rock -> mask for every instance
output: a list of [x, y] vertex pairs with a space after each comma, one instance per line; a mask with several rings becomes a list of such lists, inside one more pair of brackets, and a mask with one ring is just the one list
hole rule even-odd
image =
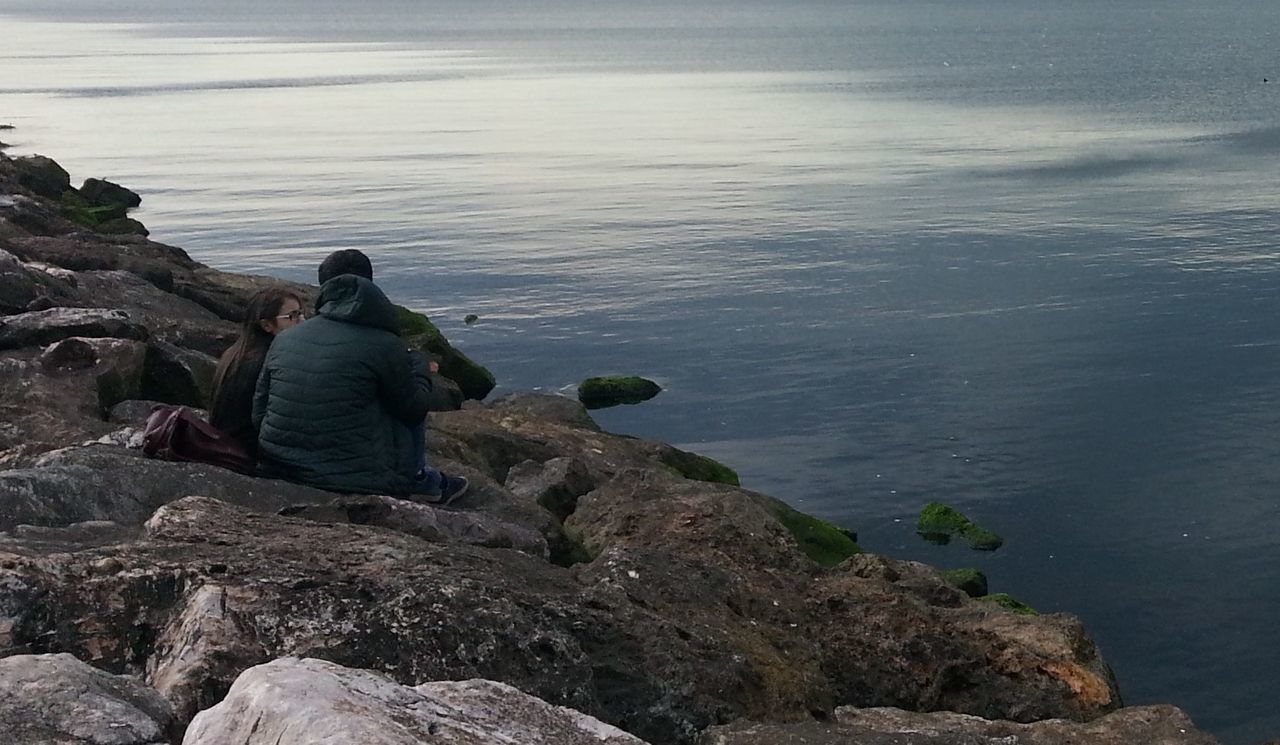
[[540, 463], [531, 460], [520, 463], [509, 470], [505, 487], [515, 495], [535, 501], [554, 515], [558, 520], [563, 521], [576, 510], [578, 498], [594, 489], [597, 485], [596, 481], [581, 462], [569, 457], [559, 457]]
[[335, 521], [376, 526], [415, 536], [434, 543], [460, 543], [495, 548], [510, 548], [543, 558], [549, 555], [546, 539], [533, 527], [505, 520], [483, 512], [444, 509], [393, 497], [373, 495], [351, 495], [322, 506], [310, 506], [296, 510], [288, 510], [284, 514], [323, 521]]
[[1183, 711], [1171, 706], [1142, 706], [1124, 708], [1087, 723], [1057, 719], [1025, 724], [1006, 721], [995, 721], [949, 712], [916, 713], [890, 708], [857, 709], [848, 707], [837, 708], [834, 722], [810, 722], [798, 724], [766, 724], [741, 722], [709, 729], [699, 740], [699, 745], [914, 745], [1063, 745], [1069, 743], [1086, 743], [1093, 745], [1217, 745], [1217, 740], [1197, 729]]
[[105, 234], [117, 234], [145, 236], [150, 235], [150, 231], [138, 220], [128, 217], [117, 217], [104, 220], [96, 226], [96, 230]]
[[578, 428], [600, 431], [599, 425], [593, 420], [580, 402], [560, 395], [526, 392], [515, 392], [496, 398], [488, 404], [494, 409], [518, 412], [525, 416]]
[[929, 502], [921, 511], [917, 524], [917, 532], [928, 541], [946, 544], [953, 535], [962, 536], [976, 550], [995, 550], [1002, 545], [1002, 537], [974, 523], [961, 513], [953, 508], [940, 502]]
[[[460, 455], [502, 471], [502, 456], [545, 449], [580, 462], [600, 485], [580, 497], [565, 524], [590, 550], [591, 560], [567, 570], [515, 551], [429, 542], [383, 529], [246, 512], [212, 499], [192, 497], [165, 504], [149, 521], [145, 541], [44, 554], [18, 540], [0, 541], [0, 620], [8, 617], [15, 649], [88, 653], [110, 670], [150, 670], [181, 713], [217, 699], [240, 670], [281, 655], [320, 656], [340, 664], [382, 670], [400, 682], [477, 677], [503, 681], [552, 702], [576, 708], [657, 743], [688, 743], [706, 726], [738, 717], [793, 719], [846, 702], [956, 709], [1011, 718], [1092, 717], [1117, 707], [1118, 699], [1105, 666], [1075, 620], [1062, 616], [1018, 616], [967, 598], [926, 566], [856, 554], [831, 570], [819, 570], [758, 496], [735, 487], [685, 479], [668, 472], [658, 459], [661, 445], [529, 418], [512, 409], [482, 407], [439, 415], [446, 443]], [[136, 468], [81, 461], [97, 488], [66, 496], [69, 478], [46, 497], [29, 471], [19, 472], [39, 509], [59, 498], [74, 506], [123, 492], [123, 473], [131, 477], [123, 511], [149, 498], [222, 488], [225, 497], [272, 512], [261, 496], [230, 487], [264, 483], [215, 469], [174, 485], [171, 464], [138, 459]], [[69, 458], [122, 457], [104, 448], [85, 448], [44, 457], [43, 469]], [[120, 562], [121, 570], [103, 575], [95, 570], [105, 558]], [[479, 491], [482, 504], [495, 498], [487, 485]], [[467, 455], [474, 442], [490, 453]], [[139, 644], [140, 632], [156, 644]]]
[[121, 339], [72, 337], [59, 343], [80, 351], [81, 364], [88, 362], [89, 348], [97, 359], [90, 366], [74, 367], [58, 366], [56, 355], [47, 359], [52, 365], [41, 363], [39, 349], [16, 350], [0, 353], [0, 408], [6, 412], [4, 426], [0, 427], [0, 461], [12, 467], [16, 462], [10, 449], [21, 448], [27, 455], [101, 437], [115, 428], [104, 420], [105, 409], [123, 398], [137, 397], [147, 345], [137, 341]]
[[739, 485], [739, 478], [736, 472], [727, 466], [705, 456], [673, 448], [663, 453], [661, 457], [662, 462], [685, 477], [697, 480], [735, 485]]
[[949, 583], [972, 597], [986, 596], [989, 592], [987, 578], [984, 573], [975, 568], [959, 568], [940, 571], [941, 576]]
[[149, 279], [142, 274], [150, 273], [145, 262], [128, 264], [136, 270], [84, 271], [76, 273], [80, 298], [76, 304], [90, 304], [129, 309], [131, 317], [148, 328], [151, 338], [203, 353], [216, 358], [233, 343], [238, 333], [238, 325], [227, 322], [195, 302], [175, 295], [158, 284], [164, 281], [163, 276], [153, 274]]
[[60, 307], [42, 311], [21, 313], [0, 319], [0, 350], [46, 345], [70, 337], [106, 337], [126, 339], [146, 340], [148, 333], [146, 328], [133, 322], [126, 311], [90, 308], [66, 308]]
[[187, 349], [162, 341], [156, 340], [149, 343], [141, 397], [173, 404], [205, 408], [211, 400], [217, 360], [211, 356], [194, 350]]
[[365, 745], [488, 745], [492, 743], [554, 743], [558, 745], [645, 745], [642, 741], [618, 729], [571, 709], [555, 706], [504, 684], [482, 680], [431, 682], [410, 689], [374, 672], [350, 669], [323, 660], [284, 658], [246, 670], [235, 682], [225, 700], [194, 718], [182, 744], [187, 745], [308, 745], [358, 743]]
[[93, 668], [68, 654], [16, 655], [0, 659], [0, 728], [9, 743], [64, 745], [167, 745], [174, 734], [172, 713], [166, 701], [155, 691], [128, 677], [113, 675]]
[[97, 363], [97, 353], [87, 340], [81, 338], [73, 337], [50, 344], [42, 353], [39, 359], [46, 372], [90, 367]]
[[146, 458], [136, 451], [95, 445], [58, 450], [40, 457], [34, 467], [0, 471], [0, 530], [7, 530], [22, 523], [55, 526], [88, 520], [108, 520], [127, 525], [141, 524], [154, 510], [183, 494], [204, 494], [257, 510], [275, 511], [299, 504], [323, 504], [334, 500], [334, 494], [284, 482], [246, 476], [224, 469], [202, 464], [169, 462]]
[[[51, 297], [63, 298], [70, 294], [64, 283], [42, 272], [29, 268], [8, 252], [0, 250], [0, 315], [21, 313], [30, 310], [42, 310], [55, 304]], [[41, 300], [48, 304], [43, 307], [31, 307]]]
[[69, 174], [51, 158], [39, 155], [34, 155], [15, 159], [10, 161], [17, 173], [17, 180], [20, 185], [39, 196], [56, 200], [60, 198], [63, 193], [71, 190]]
[[464, 318], [464, 323], [469, 325], [473, 324], [479, 320], [479, 316], [475, 314], [467, 314]]
[[1024, 615], [1036, 615], [1037, 611], [1030, 606], [1016, 599], [1005, 593], [998, 593], [994, 594], [985, 594], [976, 598], [979, 600], [993, 603], [1013, 612]]
[[421, 351], [439, 362], [440, 374], [456, 382], [467, 399], [481, 400], [496, 386], [495, 378], [487, 369], [471, 360], [450, 344], [426, 316], [409, 310], [400, 306], [396, 306], [401, 325], [401, 333], [410, 347]]
[[162, 401], [129, 399], [121, 401], [110, 408], [108, 415], [108, 421], [119, 424], [125, 424], [140, 425], [144, 424], [156, 406], [164, 405]]
[[594, 377], [586, 379], [579, 384], [578, 391], [579, 400], [589, 409], [603, 408], [623, 404], [635, 404], [651, 399], [663, 390], [655, 382], [636, 376], [612, 376], [610, 377]]
[[91, 204], [100, 205], [121, 205], [127, 208], [138, 207], [141, 203], [141, 197], [136, 193], [124, 187], [110, 181], [91, 178], [84, 181], [79, 191], [80, 195]]

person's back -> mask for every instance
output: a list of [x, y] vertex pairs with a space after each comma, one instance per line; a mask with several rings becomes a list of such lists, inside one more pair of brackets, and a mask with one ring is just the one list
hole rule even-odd
[[409, 428], [426, 416], [431, 385], [424, 358], [408, 354], [399, 334], [395, 307], [371, 281], [346, 273], [324, 283], [317, 301], [318, 316], [277, 336], [268, 353], [255, 395], [254, 420], [259, 426], [259, 461], [264, 473], [336, 491], [362, 493], [406, 494], [412, 491], [418, 465]]

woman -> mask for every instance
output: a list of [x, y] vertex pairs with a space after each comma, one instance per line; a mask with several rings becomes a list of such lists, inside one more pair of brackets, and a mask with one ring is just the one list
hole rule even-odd
[[238, 340], [221, 356], [215, 373], [213, 398], [210, 408], [210, 424], [240, 442], [251, 456], [256, 456], [258, 433], [252, 422], [252, 404], [256, 385], [267, 351], [276, 335], [305, 319], [300, 298], [291, 291], [280, 288], [270, 288], [256, 293], [249, 303]]

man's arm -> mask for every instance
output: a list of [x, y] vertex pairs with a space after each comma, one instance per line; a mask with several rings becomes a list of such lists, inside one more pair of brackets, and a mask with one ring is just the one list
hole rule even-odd
[[422, 422], [428, 412], [432, 385], [427, 359], [418, 351], [404, 348], [398, 337], [393, 341], [388, 341], [386, 351], [382, 353], [378, 373], [379, 396], [383, 404], [392, 415], [408, 427]]

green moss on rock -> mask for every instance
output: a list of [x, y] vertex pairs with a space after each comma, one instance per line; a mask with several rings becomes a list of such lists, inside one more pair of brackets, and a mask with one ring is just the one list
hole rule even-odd
[[917, 525], [917, 532], [928, 541], [944, 544], [953, 536], [961, 536], [969, 543], [970, 547], [979, 550], [995, 550], [1002, 545], [1003, 539], [993, 532], [975, 524], [960, 512], [949, 506], [940, 502], [930, 502], [921, 510]]
[[589, 378], [580, 383], [578, 389], [579, 400], [589, 409], [603, 408], [621, 404], [635, 404], [651, 399], [663, 389], [653, 381], [637, 376], [603, 376]]
[[992, 602], [1016, 613], [1024, 615], [1039, 615], [1035, 609], [1005, 593], [997, 593], [981, 596], [976, 599], [986, 602]]
[[798, 511], [779, 499], [765, 495], [759, 495], [763, 505], [796, 539], [802, 551], [814, 562], [824, 567], [833, 566], [856, 554], [863, 553], [856, 541], [856, 533], [830, 522]]
[[735, 471], [727, 466], [711, 458], [675, 448], [669, 448], [662, 453], [659, 460], [686, 478], [702, 481], [728, 484], [736, 486], [740, 484], [739, 478]]
[[435, 325], [424, 315], [395, 305], [402, 335], [410, 346], [423, 352], [438, 362], [441, 374], [457, 383], [466, 398], [478, 400], [483, 399], [496, 386], [496, 379], [490, 371], [473, 361], [457, 349], [452, 347]]
[[975, 568], [958, 568], [940, 571], [941, 575], [945, 581], [964, 592], [971, 597], [979, 597], [988, 595], [988, 582], [984, 573]]

